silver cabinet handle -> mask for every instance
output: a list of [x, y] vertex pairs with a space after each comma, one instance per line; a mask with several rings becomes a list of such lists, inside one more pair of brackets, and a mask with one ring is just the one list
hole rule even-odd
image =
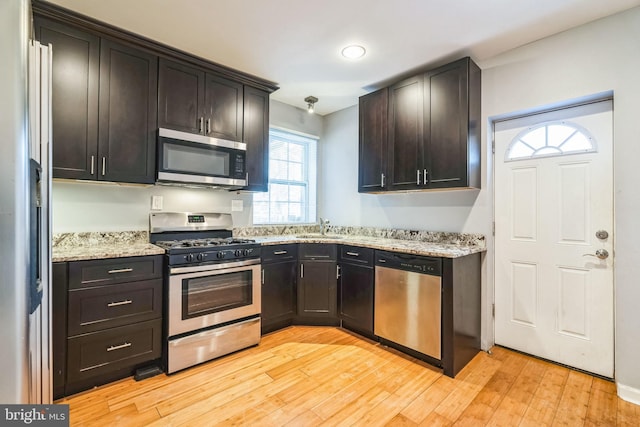
[[265, 281], [265, 273], [264, 269], [262, 269], [261, 274], [261, 284], [264, 285]]
[[282, 251], [276, 251], [275, 250], [274, 255], [283, 255], [289, 253], [285, 250], [280, 250]]
[[423, 184], [426, 185], [427, 185], [427, 178], [428, 174], [427, 169], [424, 169], [423, 172], [423, 176], [424, 176], [423, 180]]
[[93, 175], [94, 175], [95, 169], [95, 156], [92, 155], [91, 158], [90, 174]]
[[108, 303], [107, 306], [109, 307], [113, 307], [125, 305], [132, 304], [132, 300], [123, 300], [123, 301]]
[[581, 256], [590, 256], [595, 257], [601, 260], [607, 259], [609, 256], [609, 252], [605, 249], [600, 249], [596, 250], [595, 254], [584, 254]]
[[340, 267], [338, 264], [336, 267], [336, 279], [339, 279], [340, 277]]
[[385, 183], [385, 175], [383, 174], [381, 174], [381, 187], [383, 187], [384, 189]]
[[421, 177], [421, 173], [418, 169], [417, 172], [417, 183], [418, 187], [420, 185]]
[[198, 121], [198, 131], [199, 133], [203, 133], [203, 129], [204, 119], [203, 117], [200, 117]]
[[126, 342], [123, 344], [115, 346], [111, 346], [107, 348], [107, 352], [111, 352], [112, 351], [126, 348], [131, 347], [132, 344], [130, 342]]
[[359, 255], [359, 253], [353, 252], [346, 252], [346, 255], [358, 257]]
[[208, 118], [206, 124], [206, 133], [207, 135], [211, 133], [211, 120], [212, 119]]
[[102, 176], [104, 176], [106, 171], [106, 157], [102, 157]]
[[109, 269], [108, 274], [114, 274], [121, 273], [132, 272], [133, 270], [133, 268], [124, 268], [122, 269], [118, 269], [110, 270]]
[[301, 276], [299, 277], [304, 278], [304, 264], [301, 264], [300, 267], [300, 272]]

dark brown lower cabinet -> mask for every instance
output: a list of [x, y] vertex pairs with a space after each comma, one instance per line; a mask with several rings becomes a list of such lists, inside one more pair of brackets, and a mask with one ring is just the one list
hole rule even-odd
[[291, 325], [296, 313], [296, 289], [298, 265], [297, 256], [297, 245], [277, 245], [262, 248], [263, 272], [262, 280], [261, 319], [261, 326], [263, 334]]
[[324, 244], [301, 244], [299, 248], [299, 266], [298, 287], [297, 291], [298, 299], [297, 313], [298, 317], [297, 321], [301, 323], [321, 325], [336, 325], [340, 323], [337, 317], [337, 278], [336, 245]]
[[340, 247], [339, 263], [340, 269], [338, 289], [338, 313], [344, 328], [349, 329], [369, 337], [373, 337], [374, 289], [373, 249], [354, 247], [345, 245]]
[[162, 356], [162, 256], [135, 257], [55, 263], [53, 269], [53, 295], [54, 399], [132, 375], [137, 368], [155, 363]]

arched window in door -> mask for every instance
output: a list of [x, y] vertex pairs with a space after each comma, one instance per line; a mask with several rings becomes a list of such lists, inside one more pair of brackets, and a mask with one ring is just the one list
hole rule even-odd
[[594, 139], [587, 130], [577, 124], [565, 121], [555, 121], [542, 123], [524, 130], [517, 135], [512, 141], [507, 149], [505, 161], [510, 161], [528, 159], [536, 157], [544, 157], [559, 156], [571, 154], [577, 154], [597, 151], [596, 143]]

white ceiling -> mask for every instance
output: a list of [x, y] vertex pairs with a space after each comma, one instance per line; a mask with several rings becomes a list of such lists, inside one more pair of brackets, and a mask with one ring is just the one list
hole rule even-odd
[[[357, 98], [389, 80], [413, 70], [439, 64], [468, 55], [479, 61], [516, 47], [614, 13], [640, 5], [640, 0], [326, 0], [315, 1], [295, 0], [51, 0], [51, 2], [207, 59], [279, 83], [280, 89], [272, 94], [272, 98], [294, 106], [305, 108], [304, 98], [310, 95], [317, 96], [316, 112], [323, 115], [357, 104]], [[357, 61], [341, 58], [340, 49], [351, 43], [362, 44], [367, 50], [367, 56]]]

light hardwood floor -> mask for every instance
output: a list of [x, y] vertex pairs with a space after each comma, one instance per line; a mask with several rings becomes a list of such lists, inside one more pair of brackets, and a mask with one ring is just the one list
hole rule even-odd
[[121, 426], [203, 426], [226, 425], [265, 426], [332, 426], [336, 425], [377, 426], [495, 425], [514, 426], [566, 425], [571, 426], [640, 426], [640, 407], [617, 398], [613, 383], [501, 348], [495, 347], [492, 355], [482, 352], [454, 379], [444, 376], [438, 369], [340, 329], [324, 327], [291, 327], [263, 337], [260, 345], [192, 368], [170, 376], [161, 375], [138, 382], [130, 378], [58, 401], [70, 405], [71, 425]]

